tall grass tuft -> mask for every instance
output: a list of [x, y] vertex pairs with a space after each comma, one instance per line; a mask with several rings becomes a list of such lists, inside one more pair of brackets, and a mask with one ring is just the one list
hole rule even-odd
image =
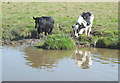
[[60, 50], [65, 50], [74, 48], [75, 44], [73, 40], [67, 35], [63, 34], [55, 34], [53, 35], [49, 35], [47, 39], [42, 43], [37, 45], [38, 48], [49, 49], [53, 49], [51, 50], [55, 49]]

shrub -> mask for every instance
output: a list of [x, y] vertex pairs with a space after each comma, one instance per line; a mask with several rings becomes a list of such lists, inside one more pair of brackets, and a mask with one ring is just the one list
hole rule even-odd
[[117, 49], [120, 48], [119, 46], [120, 44], [120, 42], [117, 36], [116, 38], [112, 39], [112, 41], [110, 47], [111, 48], [115, 49], [113, 48]]
[[111, 31], [103, 31], [103, 36], [105, 37], [109, 37], [107, 36], [111, 37], [114, 37], [114, 33]]
[[90, 38], [87, 38], [89, 37], [84, 34], [83, 34], [79, 36], [78, 39], [80, 41], [89, 41]]
[[100, 36], [105, 37], [109, 37], [107, 36], [112, 37], [113, 37], [117, 34], [119, 33], [117, 31], [113, 31], [107, 30], [108, 31], [104, 30], [95, 30], [92, 34], [95, 36], [102, 37]]
[[113, 48], [114, 49], [119, 48], [118, 45], [120, 43], [117, 36], [113, 38], [109, 37], [101, 37], [96, 44], [97, 47], [104, 48]]
[[111, 39], [108, 37], [101, 37], [96, 44], [97, 47], [105, 48], [109, 47], [111, 43]]
[[66, 49], [72, 49], [75, 45], [75, 44], [72, 39], [68, 36], [63, 34], [56, 34], [52, 35], [49, 35], [47, 39], [44, 39], [46, 40], [42, 43], [37, 45], [38, 48], [49, 49], [57, 49], [61, 50]]
[[84, 34], [82, 34], [82, 35], [78, 37], [78, 41], [85, 42], [85, 41], [90, 43], [94, 43], [94, 41], [97, 41], [98, 37], [96, 35], [95, 37], [91, 36], [87, 36]]
[[104, 35], [103, 34], [101, 30], [99, 31], [100, 30], [96, 31], [95, 31], [93, 35], [96, 36], [100, 37]]
[[94, 43], [98, 41], [99, 38], [96, 36], [94, 36], [94, 38], [93, 36], [90, 42], [90, 43]]

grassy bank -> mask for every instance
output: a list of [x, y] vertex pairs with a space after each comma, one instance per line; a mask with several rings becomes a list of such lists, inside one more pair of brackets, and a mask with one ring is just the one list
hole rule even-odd
[[52, 49], [55, 50], [53, 49], [62, 50], [73, 49], [75, 45], [75, 43], [68, 35], [62, 34], [57, 34], [53, 35], [49, 35], [47, 38], [46, 40], [45, 38], [45, 41], [37, 45], [38, 48], [48, 49]]
[[[113, 38], [111, 39], [118, 42], [118, 40], [116, 39], [118, 35], [118, 3], [114, 2], [103, 2], [99, 3], [93, 2], [86, 2], [88, 3], [82, 2], [80, 3], [70, 2], [59, 3], [55, 2], [46, 3], [40, 2], [34, 3], [36, 2], [5, 2], [7, 3], [2, 3], [2, 31], [3, 31], [2, 35], [2, 39], [4, 40], [17, 38], [22, 37], [28, 37], [31, 35], [31, 31], [36, 30], [34, 27], [34, 21], [32, 17], [35, 16], [35, 17], [46, 16], [51, 16], [54, 18], [55, 22], [55, 26], [53, 30], [53, 34], [59, 33], [62, 32], [62, 33], [70, 35], [73, 34], [73, 31], [71, 26], [75, 24], [78, 17], [82, 12], [91, 11], [95, 16], [91, 34], [92, 34], [92, 38], [96, 41], [97, 40], [103, 40], [100, 38], [105, 37]], [[84, 42], [90, 42], [87, 40], [81, 40]], [[81, 41], [79, 38], [78, 41]], [[56, 26], [59, 25], [59, 27]], [[90, 41], [93, 42], [95, 42], [94, 41]]]

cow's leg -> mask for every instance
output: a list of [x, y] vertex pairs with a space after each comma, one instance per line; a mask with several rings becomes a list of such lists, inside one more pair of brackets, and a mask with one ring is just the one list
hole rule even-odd
[[41, 37], [41, 35], [39, 31], [38, 33], [38, 39], [42, 38]]
[[42, 38], [41, 37], [40, 33], [40, 29], [38, 27], [37, 31], [38, 29], [38, 39]]
[[85, 35], [87, 35], [87, 29], [85, 29]]
[[48, 33], [48, 34], [52, 34], [52, 29], [54, 28], [51, 28], [49, 32]]
[[80, 35], [82, 35], [84, 31], [84, 29], [81, 29], [79, 32]]
[[41, 38], [41, 36], [39, 32], [38, 37], [40, 40]]
[[85, 33], [87, 36], [88, 28], [89, 27], [86, 27], [85, 29]]
[[46, 37], [47, 33], [45, 30], [45, 35]]
[[89, 28], [88, 35], [89, 37], [90, 35], [91, 29], [91, 25]]

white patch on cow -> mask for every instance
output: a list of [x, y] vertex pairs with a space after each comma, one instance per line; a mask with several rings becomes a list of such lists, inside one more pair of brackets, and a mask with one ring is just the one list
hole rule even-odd
[[79, 34], [83, 34], [84, 28], [80, 30], [79, 33]]

